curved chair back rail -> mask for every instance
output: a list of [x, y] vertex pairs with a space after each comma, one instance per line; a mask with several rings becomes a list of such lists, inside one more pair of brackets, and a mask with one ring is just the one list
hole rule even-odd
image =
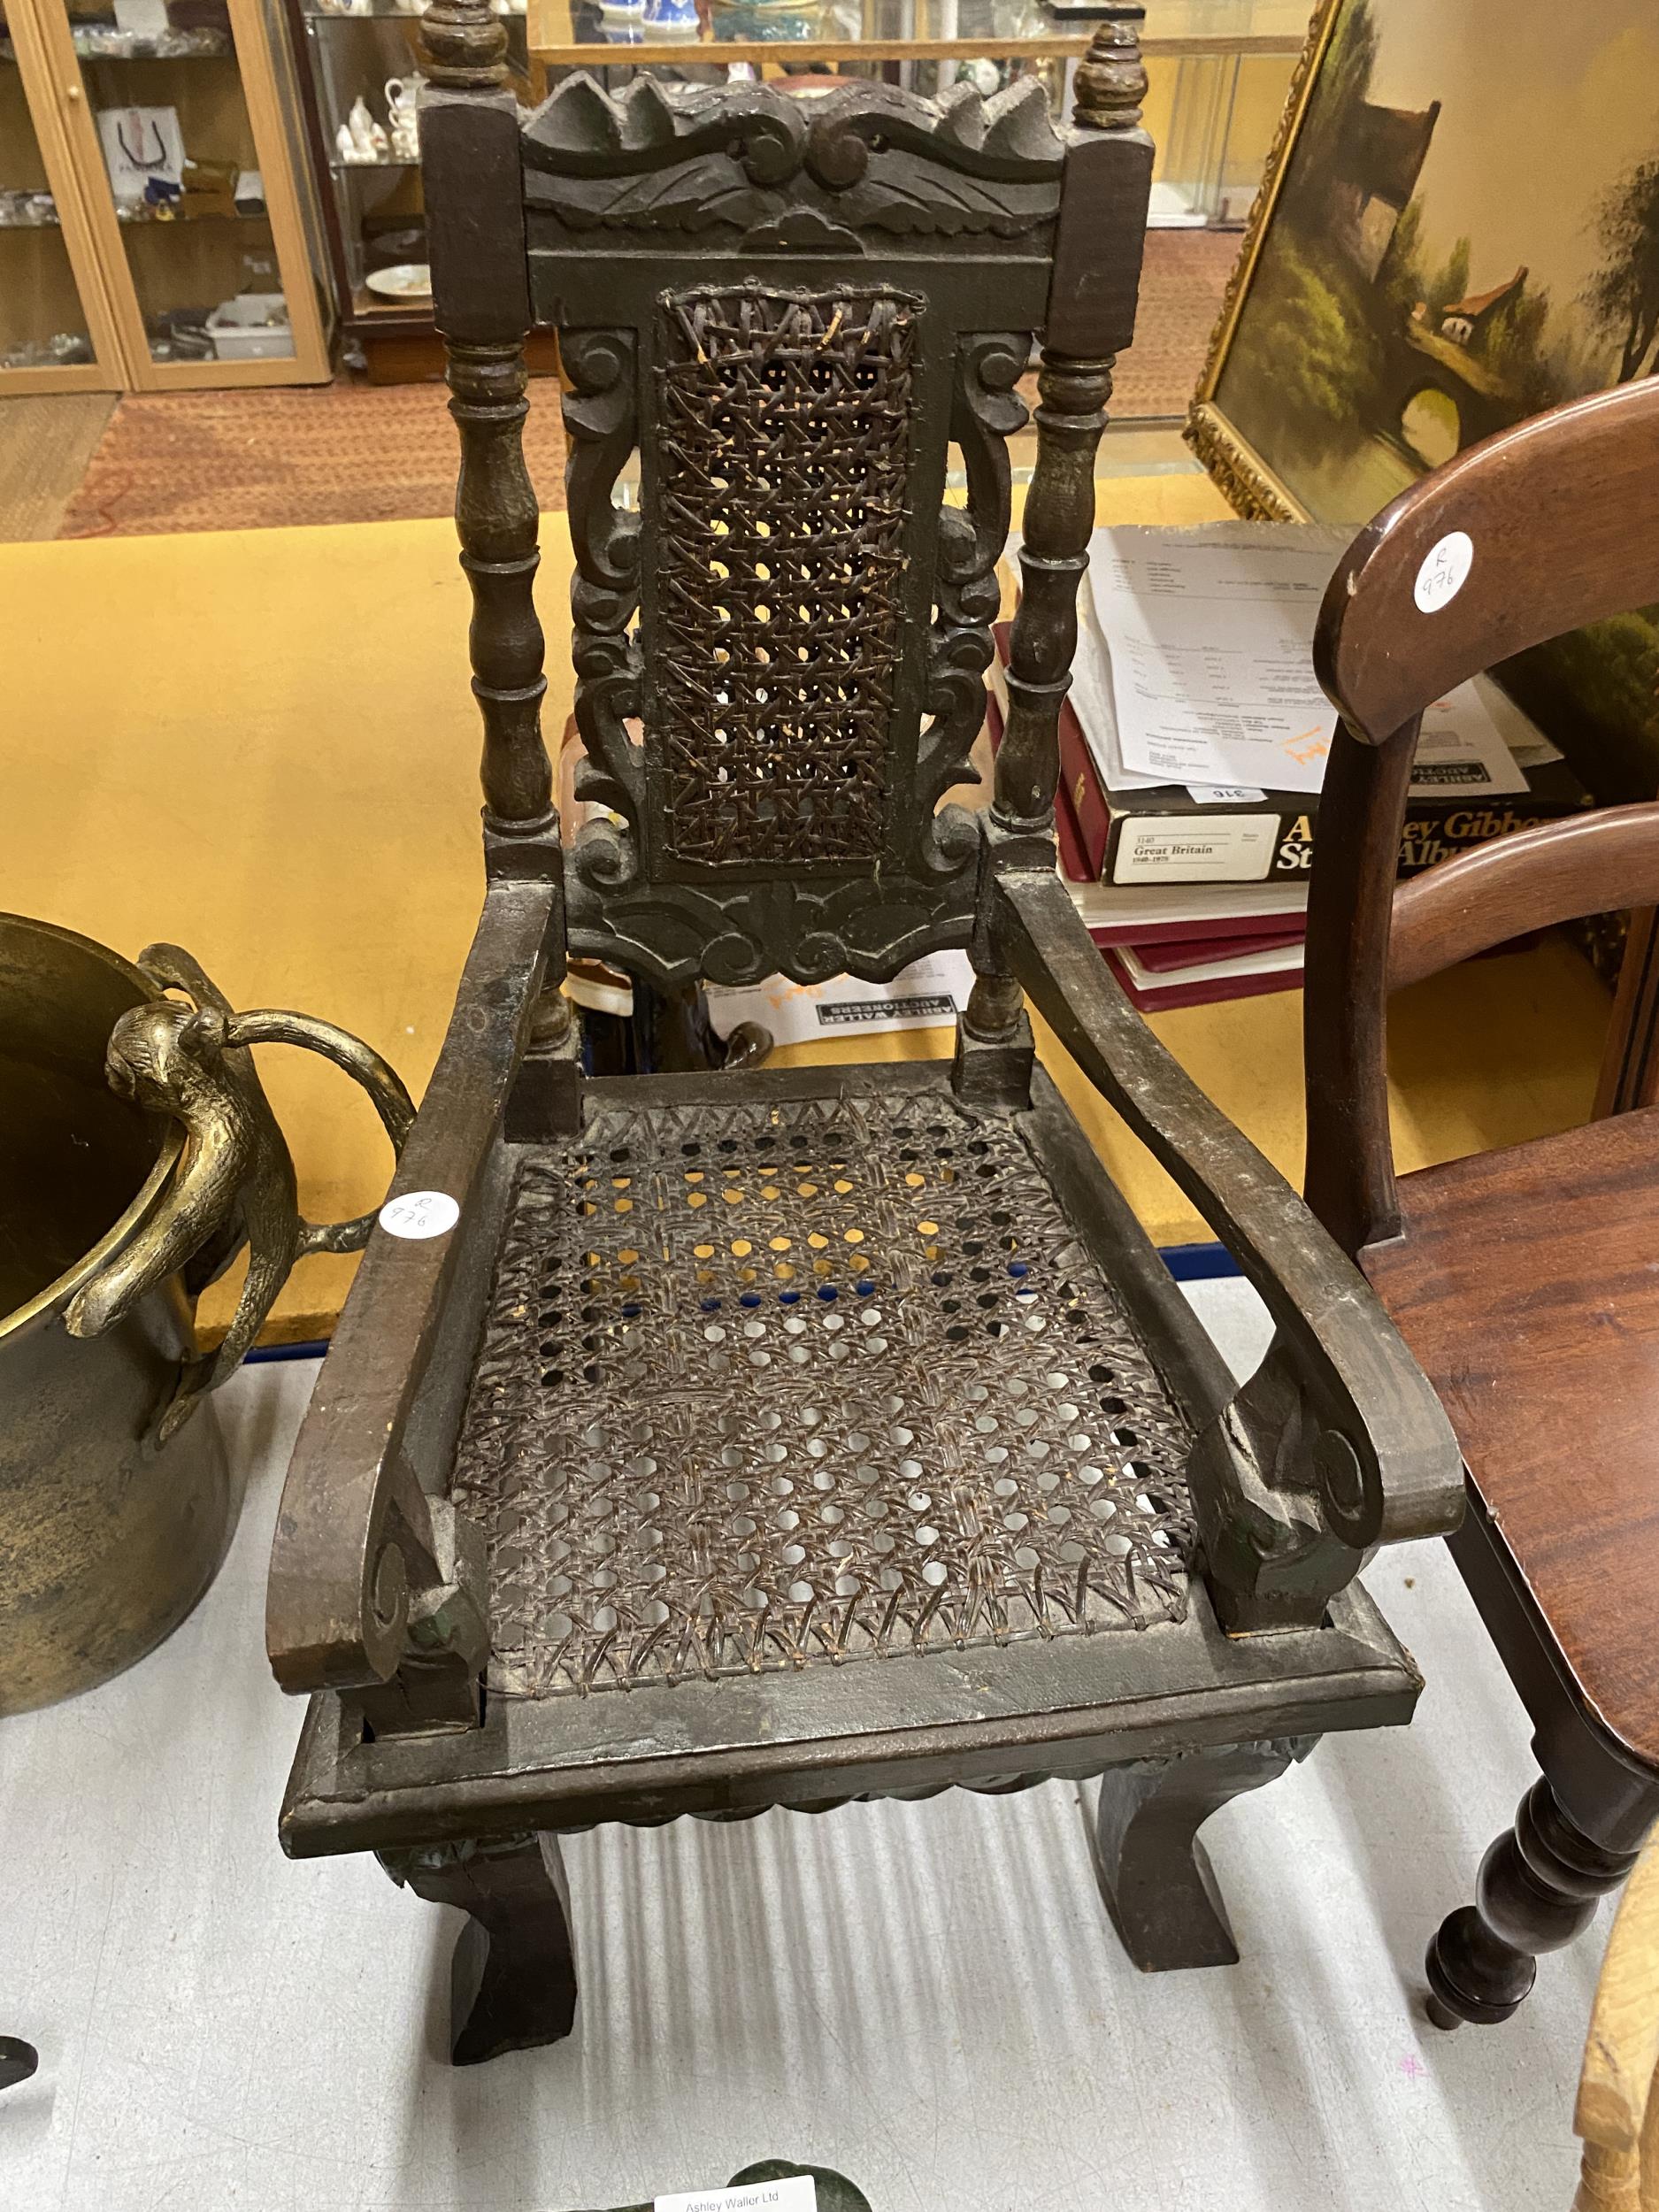
[[[1348, 724], [1368, 742], [1380, 745], [1456, 684], [1508, 657], [1589, 623], [1659, 600], [1659, 386], [1648, 379], [1554, 409], [1473, 446], [1396, 498], [1358, 535], [1334, 572], [1323, 605], [1315, 656], [1321, 682]], [[1425, 571], [1440, 554], [1440, 592]], [[1467, 562], [1462, 584], [1443, 594]]]
[[[1322, 683], [1340, 713], [1322, 798], [1322, 835], [1310, 884], [1304, 1002], [1309, 1136], [1305, 1189], [1315, 1211], [1350, 1252], [1396, 1233], [1400, 1217], [1386, 1113], [1386, 991], [1525, 929], [1620, 903], [1622, 888], [1653, 881], [1642, 849], [1655, 831], [1640, 807], [1501, 841], [1395, 891], [1396, 864], [1421, 714], [1437, 697], [1497, 662], [1581, 626], [1659, 598], [1659, 388], [1649, 382], [1563, 406], [1470, 449], [1394, 501], [1356, 540], [1334, 574], [1321, 612], [1315, 653]], [[1397, 957], [1391, 946], [1396, 926], [1406, 940]]]
[[1592, 811], [1479, 846], [1401, 885], [1394, 893], [1386, 988], [1392, 993], [1520, 935], [1595, 913], [1659, 904], [1659, 803]]

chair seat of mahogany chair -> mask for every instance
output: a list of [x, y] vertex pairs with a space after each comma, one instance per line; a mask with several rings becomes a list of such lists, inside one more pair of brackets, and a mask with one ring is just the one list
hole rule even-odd
[[1607, 1727], [1638, 1755], [1659, 1767], [1659, 1640], [1652, 1610], [1659, 1580], [1659, 1108], [1628, 1112], [1525, 1145], [1455, 1162], [1401, 1179], [1402, 1236], [1366, 1248], [1360, 1263], [1441, 1398], [1462, 1448], [1470, 1480], [1588, 1701]]
[[[1151, 171], [1132, 10], [1115, 10], [1079, 73], [1079, 125], [1057, 134], [1035, 85], [928, 100], [851, 81], [808, 101], [754, 85], [686, 91], [641, 80], [616, 100], [576, 75], [527, 119], [499, 87], [505, 35], [481, 0], [440, 0], [427, 14], [423, 150], [435, 297], [464, 452], [457, 517], [475, 599], [472, 657], [486, 729], [485, 906], [443, 1049], [296, 1444], [273, 1545], [267, 1640], [279, 1680], [313, 1699], [281, 1819], [290, 1853], [376, 1849], [398, 1879], [470, 1915], [456, 1955], [455, 2055], [470, 2061], [569, 2032], [576, 1996], [557, 1836], [572, 1830], [1101, 1775], [1097, 1859], [1110, 1910], [1142, 1968], [1217, 1964], [1236, 1956], [1196, 1836], [1225, 1801], [1280, 1773], [1323, 1732], [1404, 1722], [1419, 1678], [1353, 1578], [1373, 1545], [1446, 1529], [1462, 1507], [1455, 1444], [1430, 1389], [1350, 1259], [1164, 1051], [1114, 984], [1055, 871], [1056, 750], [1112, 357], [1129, 341]], [[968, 948], [978, 979], [948, 1064], [602, 1078], [582, 1072], [558, 982], [571, 952], [657, 983], [892, 974], [932, 946]], [[1279, 1325], [1259, 1373], [1234, 1385], [1034, 1056], [1021, 992], [1239, 1254]], [[522, 342], [538, 319], [561, 333], [583, 798], [605, 810], [564, 850], [540, 731], [534, 498], [521, 465]], [[1045, 342], [1007, 727], [986, 813], [949, 806], [981, 725], [1022, 378], [1037, 330]], [[951, 446], [967, 476], [966, 509], [944, 504]], [[639, 507], [613, 495], [637, 447]]]
[[1449, 1547], [1532, 1718], [1541, 1778], [1481, 1865], [1475, 1904], [1448, 1916], [1429, 1947], [1430, 2016], [1441, 2027], [1502, 2022], [1532, 1987], [1537, 1954], [1567, 1943], [1627, 1873], [1659, 1809], [1659, 1111], [1645, 1106], [1527, 1145], [1396, 1179], [1387, 1118], [1386, 995], [1529, 930], [1609, 910], [1652, 908], [1659, 899], [1659, 805], [1609, 808], [1502, 838], [1395, 887], [1394, 875], [1421, 712], [1459, 682], [1566, 633], [1659, 598], [1659, 388], [1632, 386], [1555, 410], [1463, 453], [1385, 509], [1340, 563], [1321, 613], [1317, 652], [1324, 684], [1344, 718], [1328, 761], [1309, 915], [1305, 999], [1309, 1202], [1361, 1266], [1437, 1387], [1464, 1452], [1469, 1510]]

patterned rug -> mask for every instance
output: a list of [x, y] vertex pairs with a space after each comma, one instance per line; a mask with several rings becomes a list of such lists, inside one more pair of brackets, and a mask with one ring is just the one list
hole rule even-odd
[[[453, 508], [457, 445], [442, 385], [375, 387], [344, 379], [329, 387], [128, 396], [122, 398], [58, 533], [64, 539], [439, 518]], [[525, 447], [541, 504], [563, 507], [564, 444], [555, 381], [534, 382]]]
[[[73, 538], [438, 518], [453, 508], [456, 442], [442, 388], [435, 384], [376, 387], [345, 379], [323, 388], [126, 396], [114, 411], [58, 534]], [[1238, 244], [1236, 234], [1196, 231], [1159, 231], [1149, 234], [1136, 344], [1119, 369], [1112, 415], [1117, 421], [1183, 414], [1199, 374]], [[534, 382], [526, 449], [541, 503], [549, 510], [563, 507], [564, 443], [554, 382], [542, 378]]]
[[1149, 231], [1138, 311], [1134, 347], [1122, 358], [1115, 377], [1113, 419], [1120, 423], [1133, 418], [1184, 418], [1202, 373], [1227, 285], [1242, 242], [1238, 232], [1191, 229]]

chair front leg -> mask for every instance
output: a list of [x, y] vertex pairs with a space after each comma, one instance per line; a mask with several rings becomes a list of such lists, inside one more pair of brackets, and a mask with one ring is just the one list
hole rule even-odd
[[451, 2057], [455, 2065], [478, 2064], [509, 2051], [551, 2044], [572, 2032], [578, 1992], [567, 1886], [556, 1836], [528, 1831], [488, 1839], [380, 1852], [380, 1863], [395, 1880], [432, 1902], [457, 1906], [470, 1916], [455, 1945], [451, 1982]]
[[1198, 1749], [1111, 1770], [1102, 1778], [1094, 1836], [1097, 1878], [1110, 1915], [1129, 1955], [1143, 1972], [1237, 1963], [1239, 1951], [1198, 1831], [1204, 1822], [1233, 1797], [1274, 1780], [1314, 1747], [1317, 1737], [1252, 1741]]

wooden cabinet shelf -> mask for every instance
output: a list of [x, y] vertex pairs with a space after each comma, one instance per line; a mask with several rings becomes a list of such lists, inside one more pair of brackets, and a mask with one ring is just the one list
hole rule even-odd
[[0, 392], [177, 388], [325, 380], [330, 373], [319, 224], [288, 125], [293, 91], [275, 0], [190, 0], [141, 32], [116, 20], [112, 0], [7, 0], [0, 47], [0, 237], [29, 238], [32, 246], [8, 250], [0, 285]]

